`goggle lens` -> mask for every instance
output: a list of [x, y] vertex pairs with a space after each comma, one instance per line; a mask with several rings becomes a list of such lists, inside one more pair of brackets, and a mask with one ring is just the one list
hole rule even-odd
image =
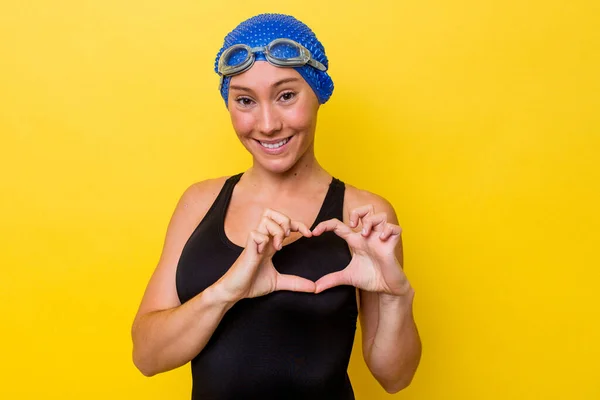
[[274, 58], [282, 60], [299, 57], [300, 55], [300, 51], [299, 47], [291, 43], [285, 42], [279, 42], [274, 44], [269, 47], [269, 55]]
[[232, 51], [227, 54], [227, 58], [223, 61], [225, 61], [225, 65], [232, 67], [238, 66], [246, 61], [250, 55], [248, 49], [240, 47], [230, 50]]

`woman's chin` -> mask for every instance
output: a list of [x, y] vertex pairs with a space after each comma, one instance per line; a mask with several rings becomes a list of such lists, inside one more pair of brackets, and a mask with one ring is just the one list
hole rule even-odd
[[270, 172], [275, 173], [284, 173], [291, 169], [294, 165], [294, 161], [287, 157], [283, 158], [267, 160], [254, 157], [255, 164], [259, 164], [261, 168]]

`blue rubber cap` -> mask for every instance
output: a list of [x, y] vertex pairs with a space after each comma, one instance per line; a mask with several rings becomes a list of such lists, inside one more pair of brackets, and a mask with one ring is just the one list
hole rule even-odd
[[[218, 61], [223, 51], [235, 44], [244, 44], [251, 47], [265, 46], [275, 39], [284, 38], [294, 40], [308, 49], [311, 53], [313, 58], [328, 68], [328, 60], [323, 46], [309, 27], [292, 16], [281, 14], [273, 14], [269, 13], [255, 16], [241, 23], [225, 37], [223, 46], [216, 55], [214, 70], [218, 73]], [[294, 68], [305, 80], [313, 90], [321, 104], [325, 103], [331, 97], [334, 87], [333, 81], [327, 72], [319, 70], [309, 65]], [[227, 107], [228, 102], [229, 84], [232, 77], [224, 77], [221, 89], [221, 94]], [[266, 60], [264, 54], [260, 53], [255, 55], [257, 60]]]

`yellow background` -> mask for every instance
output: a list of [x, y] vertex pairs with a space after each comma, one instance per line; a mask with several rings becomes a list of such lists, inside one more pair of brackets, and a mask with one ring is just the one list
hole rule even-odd
[[[131, 363], [130, 325], [147, 281], [159, 257], [167, 222], [182, 191], [194, 181], [243, 171], [251, 161], [235, 138], [211, 67], [225, 34], [245, 18], [264, 11], [291, 13], [311, 26], [327, 49], [336, 88], [331, 100], [320, 111], [316, 153], [324, 166], [340, 179], [383, 195], [395, 205], [404, 233], [406, 270], [416, 290], [415, 311], [424, 345], [422, 363], [411, 386], [393, 397], [405, 399], [600, 399], [600, 305], [598, 301], [600, 205], [599, 28], [597, 1], [440, 0], [344, 2], [340, 1], [198, 1], [182, 0], [4, 1], [0, 5], [0, 108], [1, 328], [0, 399], [189, 399], [190, 366], [147, 379]], [[349, 369], [358, 399], [390, 399], [368, 373], [357, 346]]]

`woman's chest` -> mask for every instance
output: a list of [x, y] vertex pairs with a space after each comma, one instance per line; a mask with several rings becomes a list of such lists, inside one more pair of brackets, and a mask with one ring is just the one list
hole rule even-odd
[[[239, 256], [243, 249], [232, 247], [225, 238], [215, 234], [217, 229], [208, 225], [203, 225], [192, 236], [183, 250], [177, 269], [177, 286], [181, 301], [185, 302], [215, 283], [224, 275]], [[320, 236], [309, 238], [303, 237], [296, 241], [285, 246], [274, 254], [272, 259], [274, 267], [281, 273], [296, 275], [314, 281], [329, 273], [339, 271], [345, 268], [351, 260], [351, 254], [345, 241], [330, 231]]]
[[[250, 232], [254, 230], [258, 230], [260, 226], [264, 229], [265, 219], [270, 219], [274, 223], [266, 222], [278, 229], [273, 223], [277, 225], [282, 226], [281, 221], [287, 220], [299, 222], [305, 225], [309, 230], [314, 224], [318, 217], [320, 210], [320, 205], [311, 203], [306, 201], [299, 201], [283, 205], [275, 203], [263, 203], [255, 201], [246, 200], [232, 201], [226, 211], [223, 223], [223, 227], [225, 235], [229, 240], [240, 247], [244, 247]], [[283, 242], [284, 246], [297, 240], [303, 235], [297, 232], [293, 232]], [[271, 215], [266, 216], [267, 210]]]

